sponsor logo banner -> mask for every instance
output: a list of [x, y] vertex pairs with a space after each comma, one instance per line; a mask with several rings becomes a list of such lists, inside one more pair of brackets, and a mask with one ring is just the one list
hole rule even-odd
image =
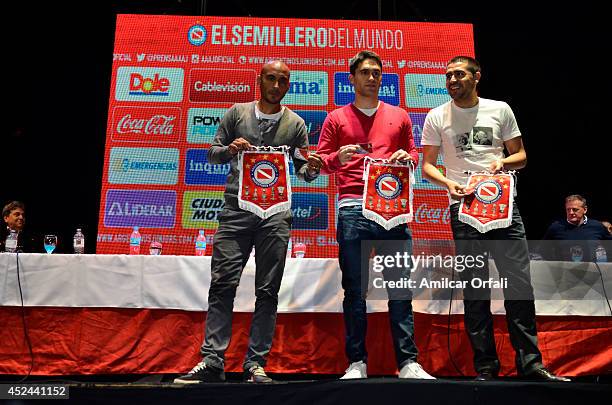
[[185, 192], [183, 196], [182, 224], [183, 228], [192, 229], [202, 229], [213, 230], [218, 228], [218, 216], [223, 209], [225, 204], [223, 191], [199, 191], [195, 192]]
[[290, 105], [309, 105], [326, 106], [328, 103], [328, 76], [327, 72], [321, 71], [291, 71], [290, 87], [283, 100], [283, 104]]
[[299, 230], [328, 230], [328, 198], [327, 194], [319, 193], [294, 193], [292, 197], [292, 202], [291, 209], [293, 217], [292, 229]]
[[[339, 106], [342, 106], [353, 102], [355, 97], [355, 90], [349, 79], [349, 73], [343, 72], [336, 72], [334, 75], [334, 103]], [[379, 90], [379, 99], [386, 103], [397, 106], [400, 104], [399, 76], [396, 74], [383, 74], [381, 86]]]
[[128, 67], [118, 67], [116, 78], [115, 97], [117, 101], [171, 102], [180, 102], [183, 98], [183, 91], [184, 71], [180, 68], [163, 68], [141, 67]]
[[207, 158], [208, 154], [208, 150], [204, 149], [191, 149], [186, 152], [185, 171], [185, 184], [190, 185], [225, 185], [227, 176], [230, 171], [230, 163], [222, 164], [213, 164], [209, 163]]
[[141, 228], [173, 228], [175, 224], [176, 210], [176, 193], [172, 191], [132, 190], [108, 190], [106, 196], [104, 220], [104, 226], [109, 227], [129, 227], [138, 226]]
[[424, 124], [425, 119], [427, 114], [421, 113], [409, 113], [410, 118], [412, 123], [412, 132], [416, 147], [419, 148], [421, 147], [422, 131]]
[[109, 163], [108, 182], [112, 184], [166, 184], [173, 185], [177, 183], [178, 177], [179, 153], [178, 149], [168, 148], [130, 148], [119, 147], [111, 149]]
[[234, 103], [254, 101], [255, 97], [256, 77], [257, 75], [255, 70], [213, 69], [192, 69], [190, 73], [189, 84], [189, 101], [194, 102], [223, 103]]
[[300, 116], [304, 121], [309, 134], [309, 145], [316, 147], [318, 143], [320, 132], [324, 121], [327, 115], [327, 111], [313, 110], [315, 111], [305, 110], [294, 110], [294, 112]]
[[223, 116], [228, 109], [223, 108], [191, 108], [188, 110], [187, 129], [187, 143], [210, 144], [213, 140]]
[[112, 126], [112, 140], [126, 142], [162, 142], [175, 143], [179, 141], [179, 133], [181, 126], [181, 108], [147, 107], [115, 107], [113, 111]]
[[406, 103], [407, 107], [428, 108], [434, 108], [450, 100], [446, 86], [446, 82], [445, 75], [441, 74], [406, 74], [404, 78], [406, 95]]

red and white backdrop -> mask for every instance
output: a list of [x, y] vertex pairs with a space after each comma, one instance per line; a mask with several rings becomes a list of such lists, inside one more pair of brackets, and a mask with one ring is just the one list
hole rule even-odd
[[[328, 112], [354, 100], [354, 90], [348, 79], [349, 71], [348, 60], [363, 48], [380, 53], [384, 65], [380, 100], [408, 110], [413, 122], [413, 134], [420, 152], [421, 129], [427, 111], [448, 100], [444, 77], [446, 61], [457, 54], [474, 55], [472, 26], [468, 24], [442, 24], [369, 21], [276, 19], [128, 15], [118, 15], [110, 93], [104, 170], [97, 243], [97, 253], [125, 253], [131, 228], [139, 225], [145, 247], [152, 240], [161, 240], [165, 254], [193, 254], [198, 229], [204, 229], [210, 243], [218, 224], [216, 219], [223, 206], [223, 190], [230, 164], [212, 165], [207, 161], [207, 152], [223, 114], [233, 103], [251, 101], [260, 97], [256, 77], [265, 61], [272, 58], [284, 60], [291, 69], [291, 86], [283, 102], [303, 117], [308, 128], [311, 148], [316, 148], [321, 126]], [[335, 234], [337, 195], [334, 177], [322, 176], [313, 183], [302, 182], [292, 175], [293, 241], [307, 244], [307, 257], [337, 257]], [[419, 169], [416, 174], [413, 232], [416, 239], [451, 239], [446, 197], [443, 190], [423, 180]], [[213, 251], [208, 242], [208, 254]]]

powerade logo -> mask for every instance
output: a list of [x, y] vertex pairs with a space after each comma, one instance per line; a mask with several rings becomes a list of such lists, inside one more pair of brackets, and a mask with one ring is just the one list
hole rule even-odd
[[176, 210], [176, 193], [172, 191], [116, 190], [108, 190], [106, 196], [104, 220], [105, 227], [129, 227], [138, 226], [142, 228], [173, 228], [175, 224]]
[[283, 104], [292, 105], [311, 105], [324, 106], [328, 104], [328, 77], [327, 72], [321, 71], [292, 71], [290, 79], [290, 87], [283, 100]]
[[[334, 103], [339, 106], [346, 105], [353, 102], [355, 97], [355, 90], [349, 79], [349, 73], [343, 72], [336, 72], [334, 75]], [[381, 85], [379, 91], [379, 99], [386, 103], [393, 105], [398, 106], [400, 102], [399, 77], [397, 74], [383, 74]]]
[[[415, 189], [436, 190], [446, 190], [446, 188], [442, 187], [430, 182], [423, 177], [422, 168], [422, 164], [418, 164], [415, 173], [415, 182], [414, 187]], [[439, 154], [436, 162], [436, 166], [441, 173], [446, 176], [446, 170], [442, 162], [441, 156]], [[422, 162], [423, 157], [421, 152], [419, 155], [419, 162]]]
[[300, 116], [305, 122], [306, 127], [308, 132], [309, 142], [310, 146], [316, 146], [318, 143], [321, 129], [324, 121], [327, 115], [327, 111], [315, 111], [297, 110], [293, 111]]
[[423, 128], [425, 119], [427, 114], [419, 113], [409, 113], [410, 118], [412, 123], [412, 133], [415, 143], [416, 148], [421, 147], [422, 133]]
[[187, 151], [185, 165], [185, 184], [190, 185], [225, 185], [227, 176], [230, 171], [230, 164], [213, 164], [209, 163], [207, 158], [208, 150], [204, 149], [192, 149]]
[[126, 66], [124, 67], [119, 67], [117, 71], [115, 93], [115, 100], [120, 101], [168, 102], [180, 102], [183, 98], [183, 88], [184, 74], [183, 69], [177, 68], [162, 68], [134, 67]]
[[182, 213], [182, 227], [188, 229], [202, 229], [213, 230], [218, 228], [218, 216], [223, 209], [225, 204], [224, 199], [224, 192], [220, 191], [199, 191], [195, 192], [185, 192], [183, 196]]
[[292, 229], [311, 230], [328, 230], [328, 198], [327, 194], [317, 193], [293, 193], [291, 210], [293, 215]]
[[293, 188], [297, 187], [314, 188], [324, 188], [328, 187], [328, 180], [329, 176], [323, 175], [319, 175], [316, 179], [311, 182], [307, 182], [298, 178], [295, 174], [295, 168], [292, 160], [290, 160], [289, 163], [290, 181]]
[[201, 25], [195, 25], [190, 27], [187, 34], [188, 40], [192, 45], [196, 46], [200, 46], [204, 44], [207, 38], [207, 32], [206, 28]]
[[178, 177], [179, 152], [178, 149], [168, 148], [112, 148], [110, 154], [108, 176], [108, 182], [112, 184], [164, 184], [173, 185], [177, 183]]
[[213, 140], [222, 119], [227, 109], [221, 108], [192, 108], [188, 110], [187, 129], [187, 143], [206, 144], [210, 144]]
[[429, 108], [434, 108], [450, 100], [446, 86], [446, 80], [444, 75], [440, 74], [406, 74], [405, 79], [406, 103], [408, 107]]

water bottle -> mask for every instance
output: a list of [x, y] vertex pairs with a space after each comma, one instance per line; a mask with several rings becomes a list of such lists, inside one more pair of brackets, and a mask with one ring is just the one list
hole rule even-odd
[[5, 251], [11, 253], [15, 252], [17, 250], [18, 242], [18, 232], [14, 230], [11, 229], [9, 233], [7, 235], [5, 242]]
[[206, 237], [204, 233], [204, 230], [199, 230], [199, 234], [196, 239], [195, 246], [195, 255], [198, 256], [205, 256], [206, 250]]
[[600, 245], [599, 244], [595, 250], [595, 261], [599, 263], [606, 262], [607, 262], [607, 253], [604, 247]]
[[80, 228], [78, 228], [74, 236], [73, 241], [73, 245], [74, 253], [77, 254], [83, 254], [84, 252], [84, 236]]
[[287, 251], [286, 257], [289, 258], [293, 257], [292, 256], [292, 238], [290, 237], [288, 242]]
[[129, 251], [130, 255], [136, 255], [140, 254], [141, 235], [140, 235], [138, 226], [134, 226], [133, 231], [130, 236], [130, 249]]

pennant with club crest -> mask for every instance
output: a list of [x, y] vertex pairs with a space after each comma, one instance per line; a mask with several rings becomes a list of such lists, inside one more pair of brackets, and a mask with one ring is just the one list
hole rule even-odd
[[289, 173], [288, 156], [289, 150], [288, 146], [272, 147], [263, 146], [251, 148], [251, 150], [239, 152], [238, 161], [238, 167], [240, 172], [238, 198], [239, 208], [251, 212], [264, 219], [268, 218], [277, 213], [289, 210], [291, 206], [291, 189]]
[[373, 159], [366, 156], [364, 163], [364, 190], [362, 206], [362, 212], [364, 217], [377, 223], [388, 230], [398, 225], [412, 221], [413, 215], [412, 207], [414, 178], [412, 162], [402, 162], [390, 163], [385, 159]]
[[515, 178], [512, 172], [502, 172], [495, 174], [483, 172], [479, 173], [471, 173], [468, 179], [467, 188], [475, 190], [472, 194], [463, 198], [460, 204], [458, 220], [472, 226], [480, 232], [484, 233], [494, 229], [507, 228], [512, 222], [513, 203], [514, 199]]

